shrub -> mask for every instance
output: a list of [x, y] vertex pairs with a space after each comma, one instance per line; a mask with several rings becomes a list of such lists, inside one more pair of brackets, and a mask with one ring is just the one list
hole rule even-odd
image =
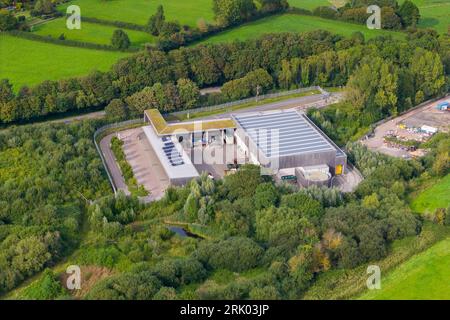
[[156, 293], [161, 289], [161, 282], [149, 272], [141, 272], [139, 273], [125, 273], [107, 278], [101, 281], [94, 286], [87, 295], [85, 299], [92, 300], [148, 300], [153, 298]]
[[46, 269], [43, 273], [42, 277], [38, 281], [34, 282], [24, 290], [21, 294], [25, 299], [38, 300], [53, 300], [59, 297], [64, 296], [68, 294], [62, 286], [61, 283], [57, 277], [50, 269]]
[[232, 271], [241, 272], [258, 266], [260, 260], [263, 254], [263, 249], [255, 242], [249, 238], [239, 237], [233, 237], [226, 240], [208, 243], [203, 243], [196, 252], [197, 258], [211, 268], [216, 269], [226, 269]]
[[313, 13], [314, 15], [329, 19], [334, 19], [337, 17], [338, 13], [336, 10], [328, 6], [319, 6], [313, 10]]
[[128, 49], [130, 45], [130, 41], [128, 36], [127, 33], [120, 29], [118, 29], [114, 31], [111, 41], [111, 45], [115, 48], [121, 50]]

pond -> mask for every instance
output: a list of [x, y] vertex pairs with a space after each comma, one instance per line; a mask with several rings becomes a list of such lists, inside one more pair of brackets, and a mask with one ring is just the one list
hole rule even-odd
[[199, 239], [203, 239], [201, 236], [194, 234], [185, 229], [181, 227], [175, 226], [168, 226], [167, 228], [171, 231], [184, 238], [187, 237], [189, 237]]

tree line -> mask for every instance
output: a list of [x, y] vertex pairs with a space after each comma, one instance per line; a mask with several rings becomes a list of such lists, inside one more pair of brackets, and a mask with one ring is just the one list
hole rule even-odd
[[158, 82], [162, 84], [174, 83], [179, 79], [191, 79], [199, 88], [211, 85], [220, 85], [227, 81], [245, 76], [248, 72], [262, 68], [272, 73], [276, 70], [281, 58], [291, 58], [297, 56], [306, 56], [328, 49], [332, 50], [339, 38], [327, 32], [320, 31], [302, 34], [282, 34], [265, 36], [259, 39], [238, 43], [182, 48], [168, 52], [153, 50], [146, 51], [118, 61], [109, 72], [94, 72], [87, 76], [56, 81], [45, 81], [37, 86], [20, 88], [18, 92], [14, 91], [8, 80], [2, 80], [0, 86], [0, 121], [5, 123], [36, 118], [52, 114], [75, 110], [104, 107], [114, 99], [119, 98], [123, 99], [147, 87], [151, 87]]
[[[360, 34], [349, 39], [323, 31], [315, 31], [301, 34], [275, 34], [240, 42], [182, 48], [166, 52], [155, 50], [146, 51], [118, 61], [109, 72], [94, 72], [84, 77], [44, 82], [32, 88], [26, 86], [15, 92], [7, 79], [0, 82], [0, 121], [6, 123], [27, 120], [53, 114], [75, 110], [105, 107], [114, 99], [125, 99], [147, 87], [151, 87], [159, 83], [163, 86], [170, 83], [174, 84], [180, 79], [189, 79], [199, 88], [223, 84], [231, 80], [243, 78], [249, 73], [258, 69], [263, 69], [271, 75], [274, 83], [273, 88], [302, 87], [316, 84], [323, 85], [345, 85], [350, 76], [362, 78], [370, 72], [374, 65], [394, 63], [389, 71], [394, 71], [395, 88], [389, 87], [383, 88], [399, 94], [400, 105], [409, 106], [446, 89], [447, 80], [442, 83], [443, 71], [447, 77], [450, 69], [450, 48], [448, 36], [438, 35], [432, 31], [421, 31], [410, 34], [408, 42], [396, 41], [389, 38], [378, 38], [364, 42]], [[163, 111], [173, 111], [179, 108], [188, 108], [196, 104], [181, 105], [173, 101], [168, 106], [156, 105]], [[377, 100], [382, 108], [388, 108], [393, 102]], [[411, 65], [411, 71], [407, 67], [415, 57], [421, 64]], [[372, 65], [366, 56], [377, 57]]]
[[319, 6], [312, 11], [312, 14], [318, 16], [329, 19], [333, 19], [365, 25], [371, 13], [367, 13], [367, 7], [371, 5], [378, 5], [381, 9], [381, 27], [384, 29], [392, 29], [397, 30], [417, 27], [420, 17], [420, 13], [419, 9], [412, 1], [408, 0], [404, 1], [400, 6], [396, 0], [373, 0], [369, 1], [365, 0], [359, 0], [355, 1], [349, 1], [343, 6], [337, 9], [329, 6]]

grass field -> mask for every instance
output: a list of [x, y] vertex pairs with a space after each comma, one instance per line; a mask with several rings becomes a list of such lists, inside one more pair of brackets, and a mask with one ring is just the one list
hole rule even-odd
[[320, 6], [329, 6], [333, 5], [339, 8], [340, 7], [346, 4], [346, 0], [288, 0], [289, 5], [292, 7], [307, 9], [312, 11], [314, 9]]
[[448, 175], [438, 181], [429, 188], [424, 191], [414, 198], [411, 203], [411, 207], [413, 211], [421, 213], [430, 212], [434, 212], [438, 208], [447, 208], [450, 204], [450, 175]]
[[[33, 31], [38, 34], [45, 36], [50, 36], [57, 39], [62, 34], [64, 34], [66, 39], [101, 44], [109, 45], [114, 31], [119, 28], [92, 23], [84, 22], [83, 21], [80, 30], [69, 30], [66, 26], [66, 20], [63, 18], [59, 18], [37, 26], [36, 26]], [[126, 29], [125, 31], [128, 35], [130, 39], [132, 47], [139, 47], [146, 43], [151, 43], [155, 42], [155, 38], [148, 33]]]
[[421, 19], [419, 23], [420, 27], [432, 28], [436, 29], [440, 33], [446, 33], [450, 24], [450, 0], [412, 0], [419, 8], [421, 16]]
[[112, 64], [119, 59], [128, 55], [127, 53], [102, 51], [62, 46], [23, 39], [0, 34], [0, 59], [1, 63], [0, 70], [0, 79], [8, 78], [17, 90], [24, 85], [33, 85], [41, 82], [45, 80], [54, 80], [76, 76], [80, 76], [88, 74], [91, 70], [108, 70]]
[[362, 25], [353, 24], [325, 19], [317, 17], [291, 14], [285, 14], [264, 18], [221, 33], [211, 37], [200, 43], [210, 43], [227, 42], [235, 40], [243, 40], [260, 36], [265, 33], [292, 32], [299, 32], [312, 31], [321, 29], [340, 34], [345, 36], [349, 36], [354, 32], [359, 31], [363, 33], [367, 39], [380, 35], [391, 35], [396, 38], [404, 37], [403, 33], [380, 30], [370, 30]]
[[181, 0], [172, 0], [168, 1], [160, 0], [114, 0], [110, 1], [98, 0], [77, 0], [64, 4], [59, 8], [64, 12], [68, 5], [73, 4], [80, 6], [81, 12], [81, 19], [85, 16], [108, 20], [115, 20], [139, 24], [143, 25], [147, 23], [150, 16], [154, 14], [158, 5], [162, 4], [164, 8], [166, 20], [171, 21], [177, 20], [179, 23], [195, 27], [199, 19], [202, 18], [209, 22], [213, 22], [214, 15], [212, 11], [212, 0], [197, 0], [193, 1]]
[[414, 256], [386, 275], [381, 277], [381, 289], [368, 292], [360, 297], [362, 299], [450, 299], [450, 237], [436, 244], [422, 253]]
[[295, 7], [305, 9], [312, 10], [320, 6], [328, 6], [332, 4], [332, 1], [326, 0], [288, 0], [288, 2], [291, 7]]

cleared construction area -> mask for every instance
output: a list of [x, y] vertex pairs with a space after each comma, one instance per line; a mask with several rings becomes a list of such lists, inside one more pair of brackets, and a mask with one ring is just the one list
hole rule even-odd
[[431, 136], [437, 132], [448, 132], [450, 129], [450, 110], [441, 110], [438, 106], [443, 103], [450, 101], [449, 96], [439, 100], [427, 103], [423, 106], [412, 110], [400, 116], [379, 125], [371, 136], [365, 138], [362, 142], [364, 144], [372, 150], [396, 157], [401, 157], [407, 159], [424, 155], [427, 151], [420, 149], [420, 143], [428, 140]]

